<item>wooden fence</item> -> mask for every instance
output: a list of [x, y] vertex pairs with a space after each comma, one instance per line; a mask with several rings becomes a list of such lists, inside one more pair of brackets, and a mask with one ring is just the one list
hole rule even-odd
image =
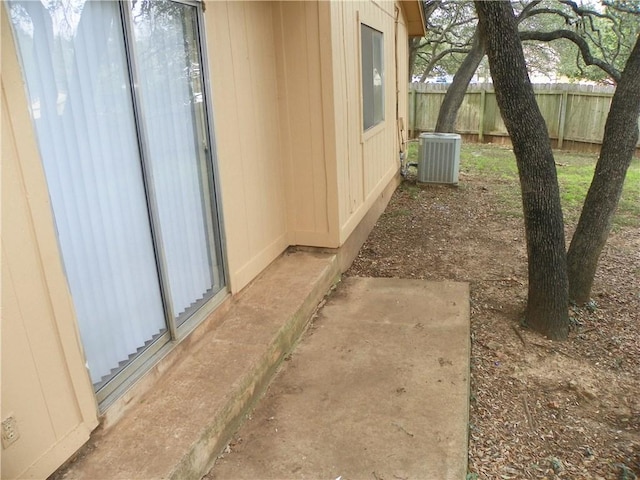
[[[559, 149], [597, 151], [602, 141], [606, 119], [613, 94], [613, 87], [606, 87], [564, 84], [551, 84], [547, 85], [533, 85], [538, 105], [546, 122], [548, 131], [554, 147]], [[469, 85], [462, 105], [458, 113], [455, 131], [480, 142], [509, 142], [508, 134], [497, 105], [495, 93], [491, 84]], [[433, 132], [440, 107], [447, 89], [446, 85], [414, 83], [409, 85], [409, 123], [410, 137], [417, 137], [420, 132]]]

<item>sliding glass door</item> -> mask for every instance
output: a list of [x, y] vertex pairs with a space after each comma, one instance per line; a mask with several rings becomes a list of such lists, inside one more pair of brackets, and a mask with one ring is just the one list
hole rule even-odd
[[63, 260], [77, 315], [88, 366], [99, 400], [115, 390], [132, 370], [137, 370], [158, 348], [181, 335], [181, 326], [205, 303], [224, 288], [221, 248], [205, 84], [203, 77], [198, 5], [166, 0], [135, 0], [131, 2], [79, 0], [9, 1], [9, 8], [28, 91], [29, 105], [43, 161]]
[[200, 66], [196, 10], [192, 6], [166, 1], [149, 0], [136, 3], [132, 12], [135, 59], [135, 70], [138, 80], [141, 112], [145, 122], [149, 162], [155, 193], [163, 251], [166, 263], [172, 315], [180, 320], [212, 290], [219, 287], [214, 270], [220, 266], [216, 255], [208, 247], [214, 234], [210, 201], [208, 148]]

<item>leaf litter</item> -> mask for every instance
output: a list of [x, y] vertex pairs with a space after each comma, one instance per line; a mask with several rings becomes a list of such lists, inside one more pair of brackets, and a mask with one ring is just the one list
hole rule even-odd
[[[469, 282], [471, 289], [471, 382], [468, 479], [600, 479], [631, 480], [640, 475], [640, 228], [629, 226], [620, 227], [610, 236], [601, 258], [590, 303], [582, 307], [572, 306], [570, 339], [564, 342], [553, 342], [519, 325], [526, 301], [527, 285], [526, 245], [521, 217], [505, 214], [500, 193], [505, 180], [461, 171], [459, 187], [417, 184], [410, 178], [399, 187], [346, 275], [355, 276], [412, 278]], [[566, 227], [569, 242], [574, 225]]]

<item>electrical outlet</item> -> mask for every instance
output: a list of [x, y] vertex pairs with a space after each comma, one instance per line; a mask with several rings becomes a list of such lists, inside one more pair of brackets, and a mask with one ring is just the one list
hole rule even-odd
[[7, 448], [17, 440], [19, 439], [19, 433], [15, 416], [11, 414], [2, 421], [2, 444], [3, 448]]

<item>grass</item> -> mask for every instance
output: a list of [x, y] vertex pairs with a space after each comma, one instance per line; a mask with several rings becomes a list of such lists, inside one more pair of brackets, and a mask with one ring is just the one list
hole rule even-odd
[[[487, 185], [500, 198], [504, 216], [522, 216], [520, 191], [517, 168], [513, 152], [509, 147], [481, 144], [463, 144], [461, 152], [461, 171], [467, 174], [486, 179]], [[554, 151], [565, 222], [572, 224], [577, 222], [587, 192], [590, 184], [597, 159], [596, 154], [585, 154]], [[628, 171], [622, 195], [614, 221], [614, 227], [640, 227], [640, 159], [634, 158]], [[418, 153], [418, 143], [411, 143], [409, 147], [409, 161], [416, 161]]]

